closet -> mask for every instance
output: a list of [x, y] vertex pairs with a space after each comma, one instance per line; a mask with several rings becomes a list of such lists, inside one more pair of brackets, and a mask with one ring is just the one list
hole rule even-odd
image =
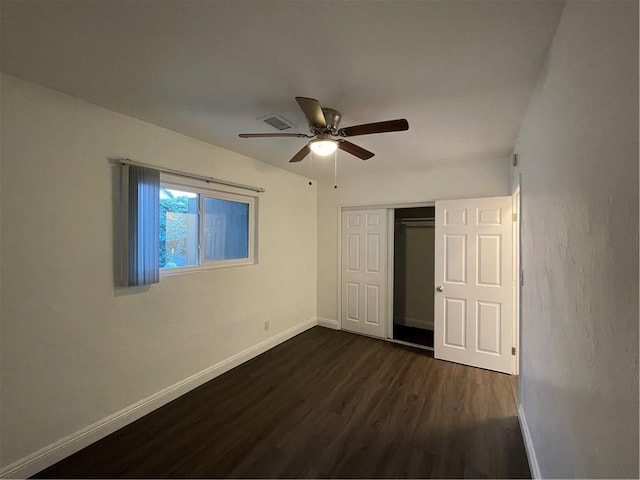
[[517, 217], [513, 215], [513, 198], [508, 196], [466, 199], [438, 200], [429, 206], [393, 205], [375, 205], [365, 208], [355, 206], [341, 208], [340, 241], [340, 328], [352, 332], [433, 350], [435, 358], [506, 373], [517, 372], [517, 332], [514, 302], [517, 276], [514, 271], [517, 246], [513, 240]]
[[394, 209], [393, 296], [393, 339], [433, 349], [434, 343], [434, 295], [435, 251], [435, 207], [398, 208]]

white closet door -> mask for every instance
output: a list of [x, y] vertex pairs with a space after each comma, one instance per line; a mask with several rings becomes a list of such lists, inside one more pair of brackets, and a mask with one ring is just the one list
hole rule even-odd
[[434, 347], [436, 358], [506, 373], [512, 373], [513, 312], [512, 253], [512, 197], [494, 197], [489, 198], [442, 201], [436, 202], [435, 277], [435, 314]]
[[385, 338], [386, 327], [387, 226], [386, 209], [373, 210], [343, 211], [342, 216], [341, 251], [342, 259], [342, 282], [341, 317], [342, 329], [353, 332], [377, 337]]

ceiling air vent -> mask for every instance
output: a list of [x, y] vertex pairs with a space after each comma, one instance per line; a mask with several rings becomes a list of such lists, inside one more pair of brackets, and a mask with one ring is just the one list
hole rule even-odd
[[269, 116], [259, 119], [280, 131], [292, 128], [294, 125], [290, 122], [278, 115], [269, 115]]

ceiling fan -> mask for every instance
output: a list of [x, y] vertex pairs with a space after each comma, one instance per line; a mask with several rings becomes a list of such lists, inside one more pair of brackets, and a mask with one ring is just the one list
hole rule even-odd
[[339, 111], [329, 108], [323, 108], [316, 99], [304, 97], [296, 97], [297, 102], [307, 118], [311, 135], [300, 133], [263, 133], [251, 134], [247, 133], [239, 134], [240, 138], [289, 137], [309, 138], [313, 139], [294, 155], [289, 162], [300, 162], [312, 151], [319, 155], [324, 156], [334, 153], [338, 148], [363, 160], [373, 157], [374, 153], [369, 151], [342, 138], [362, 135], [409, 130], [407, 119], [401, 119], [357, 125], [344, 128], [337, 128], [342, 117]]

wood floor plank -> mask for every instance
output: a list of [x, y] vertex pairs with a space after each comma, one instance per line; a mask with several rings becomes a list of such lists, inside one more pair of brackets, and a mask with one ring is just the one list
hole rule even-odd
[[515, 377], [436, 360], [430, 352], [317, 326], [211, 381], [36, 475], [44, 478], [531, 478], [516, 413], [517, 383]]

